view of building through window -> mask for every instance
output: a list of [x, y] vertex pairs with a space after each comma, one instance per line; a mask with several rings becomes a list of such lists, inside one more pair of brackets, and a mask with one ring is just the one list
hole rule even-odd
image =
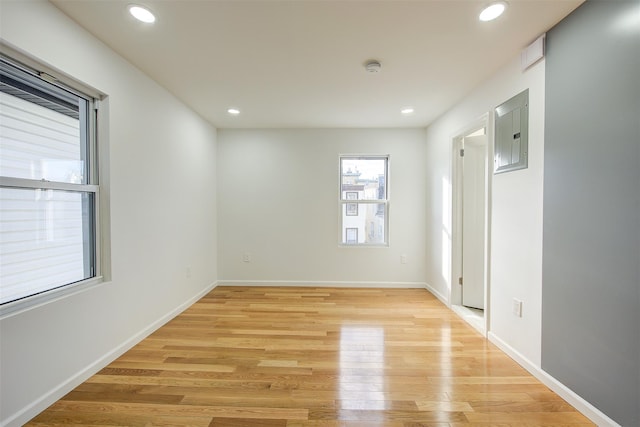
[[383, 245], [387, 243], [386, 227], [387, 219], [388, 156], [342, 156], [340, 160], [341, 182], [342, 238], [341, 243], [351, 245]]

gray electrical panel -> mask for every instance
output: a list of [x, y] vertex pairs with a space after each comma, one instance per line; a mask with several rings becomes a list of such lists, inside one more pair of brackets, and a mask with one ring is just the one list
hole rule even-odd
[[494, 172], [495, 174], [527, 168], [528, 164], [528, 89], [527, 89], [495, 108], [495, 137], [494, 160]]

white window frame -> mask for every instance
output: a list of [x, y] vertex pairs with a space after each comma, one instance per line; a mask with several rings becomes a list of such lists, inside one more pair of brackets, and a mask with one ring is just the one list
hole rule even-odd
[[[390, 168], [391, 160], [389, 154], [340, 154], [338, 162], [339, 176], [338, 182], [339, 206], [340, 223], [339, 236], [339, 246], [352, 248], [355, 247], [386, 248], [390, 246], [389, 216], [390, 208]], [[342, 185], [343, 173], [343, 159], [364, 160], [385, 160], [385, 199], [376, 199], [372, 200], [362, 199], [348, 199], [346, 194], [343, 198], [343, 189]], [[361, 205], [373, 204], [377, 205], [382, 204], [385, 210], [384, 221], [384, 242], [380, 243], [346, 243], [346, 237], [342, 238], [345, 228], [343, 211], [344, 213], [348, 204], [354, 204]], [[360, 206], [358, 206], [358, 213], [360, 210]]]
[[0, 43], [0, 59], [33, 78], [72, 93], [88, 101], [88, 112], [87, 153], [85, 159], [88, 171], [86, 182], [81, 184], [0, 176], [0, 187], [4, 188], [25, 189], [36, 189], [66, 191], [82, 193], [89, 193], [93, 195], [92, 218], [92, 249], [93, 261], [91, 277], [79, 281], [58, 286], [51, 289], [15, 300], [0, 304], [0, 318], [38, 306], [73, 293], [79, 292], [103, 282], [105, 273], [104, 267], [106, 263], [104, 257], [105, 239], [103, 235], [103, 229], [108, 228], [101, 217], [101, 198], [99, 181], [100, 177], [100, 166], [98, 136], [98, 121], [102, 119], [104, 114], [99, 108], [104, 95], [92, 88], [76, 81], [59, 71], [46, 66], [35, 60], [5, 45]]

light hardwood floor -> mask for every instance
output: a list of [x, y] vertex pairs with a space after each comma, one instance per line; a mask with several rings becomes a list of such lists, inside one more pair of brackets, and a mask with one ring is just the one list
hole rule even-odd
[[32, 420], [28, 425], [173, 426], [428, 426], [437, 427], [523, 426], [571, 427], [594, 425], [589, 420], [544, 386], [426, 291], [417, 289], [364, 289], [219, 287]]

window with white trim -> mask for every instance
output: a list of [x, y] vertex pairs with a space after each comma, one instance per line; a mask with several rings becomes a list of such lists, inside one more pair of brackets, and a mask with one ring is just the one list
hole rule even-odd
[[99, 275], [97, 222], [99, 193], [97, 178], [96, 117], [95, 99], [72, 88], [58, 83], [52, 76], [38, 72], [2, 56], [0, 62], [0, 304], [4, 305], [85, 281]]
[[389, 156], [346, 156], [340, 156], [340, 198], [341, 220], [341, 244], [350, 246], [357, 245], [383, 246], [388, 244], [388, 172]]

